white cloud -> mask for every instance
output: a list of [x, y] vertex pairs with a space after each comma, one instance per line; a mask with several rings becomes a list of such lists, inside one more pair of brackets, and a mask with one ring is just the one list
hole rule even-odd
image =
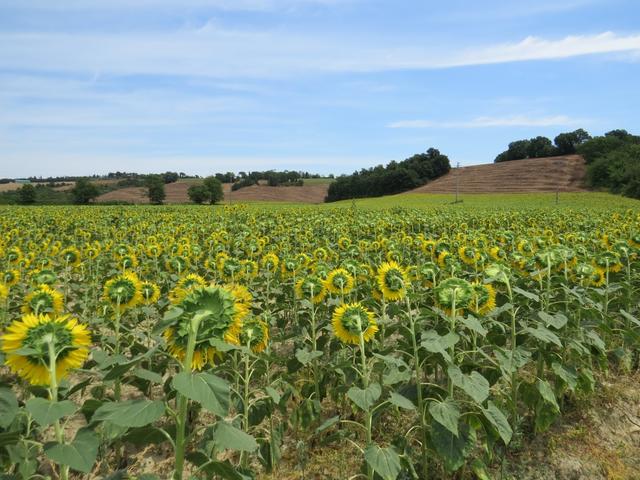
[[159, 8], [166, 9], [207, 8], [225, 10], [254, 11], [264, 11], [290, 8], [303, 5], [337, 5], [343, 3], [351, 3], [356, 0], [177, 0], [66, 0], [22, 0], [17, 7], [21, 8], [44, 9], [84, 10], [127, 9]]
[[478, 117], [469, 121], [456, 121], [452, 122], [448, 121], [441, 122], [429, 120], [407, 120], [394, 122], [388, 125], [388, 128], [479, 128], [504, 127], [537, 127], [560, 126], [569, 126], [579, 124], [584, 124], [586, 120], [573, 119], [565, 115], [561, 115], [542, 117], [530, 117], [523, 115], [513, 115], [515, 116], [497, 117]]
[[262, 77], [329, 72], [366, 72], [409, 69], [438, 69], [476, 65], [565, 58], [582, 55], [640, 51], [640, 34], [621, 35], [610, 32], [593, 35], [566, 36], [560, 39], [546, 39], [530, 36], [518, 42], [468, 48], [438, 47], [424, 38], [405, 43], [388, 44], [377, 38], [353, 38], [348, 36], [294, 33], [278, 30], [245, 31], [223, 29], [211, 23], [202, 28], [161, 33], [149, 32], [115, 34], [99, 33], [0, 33], [0, 64], [6, 69], [75, 73], [125, 75], [169, 75], [219, 77]]

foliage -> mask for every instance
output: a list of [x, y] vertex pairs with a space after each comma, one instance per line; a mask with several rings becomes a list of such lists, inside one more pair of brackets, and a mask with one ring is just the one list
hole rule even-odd
[[507, 161], [531, 158], [539, 158], [560, 155], [575, 154], [579, 146], [591, 138], [587, 131], [582, 129], [578, 129], [574, 131], [562, 133], [556, 136], [553, 144], [547, 137], [539, 136], [534, 138], [515, 141], [510, 143], [507, 150], [499, 154], [494, 161], [496, 163]]
[[204, 179], [203, 185], [207, 193], [207, 200], [212, 204], [218, 203], [223, 200], [224, 196], [222, 184], [217, 178], [213, 176], [209, 176]]
[[[0, 343], [4, 368], [0, 372], [0, 470], [10, 478], [84, 478], [119, 474], [148, 479], [149, 455], [174, 469], [173, 479], [258, 478], [276, 471], [284, 451], [321, 448], [329, 444], [358, 451], [359, 465], [335, 478], [456, 478], [496, 466], [524, 441], [547, 429], [579, 398], [587, 398], [599, 387], [599, 372], [634, 369], [639, 362], [640, 210], [636, 201], [604, 194], [574, 194], [555, 207], [552, 197], [540, 195], [487, 196], [454, 205], [410, 195], [390, 200], [415, 208], [359, 208], [389, 203], [374, 199], [305, 208], [242, 206], [207, 209], [187, 207], [1, 207], [0, 264]], [[48, 301], [33, 301], [35, 290], [64, 297], [62, 321], [37, 323], [22, 310], [27, 303], [45, 318], [56, 314]], [[30, 386], [36, 368], [50, 375]]]
[[73, 203], [78, 204], [88, 204], [92, 200], [99, 196], [100, 192], [99, 188], [94, 184], [90, 182], [86, 179], [83, 178], [76, 181], [75, 187], [71, 190], [71, 194], [73, 199]]
[[613, 130], [600, 137], [595, 137], [579, 146], [578, 152], [583, 155], [588, 165], [587, 170], [587, 180], [589, 185], [596, 188], [606, 188], [614, 193], [618, 193], [635, 198], [640, 198], [640, 136], [631, 135], [624, 130]]
[[166, 196], [163, 177], [159, 175], [149, 175], [146, 180], [146, 185], [149, 199], [152, 204], [156, 204], [158, 205], [162, 204]]
[[189, 199], [193, 202], [197, 204], [201, 204], [209, 200], [209, 193], [204, 185], [193, 185], [189, 187], [188, 192]]
[[36, 200], [36, 191], [35, 187], [31, 184], [25, 184], [18, 190], [17, 195], [17, 200], [19, 204], [26, 205], [34, 204]]
[[327, 202], [354, 198], [373, 197], [399, 193], [415, 188], [450, 171], [450, 165], [448, 157], [442, 154], [436, 149], [431, 148], [425, 153], [417, 154], [400, 162], [393, 161], [385, 166], [380, 165], [369, 169], [363, 169], [349, 176], [338, 177], [335, 182], [330, 185], [326, 199]]

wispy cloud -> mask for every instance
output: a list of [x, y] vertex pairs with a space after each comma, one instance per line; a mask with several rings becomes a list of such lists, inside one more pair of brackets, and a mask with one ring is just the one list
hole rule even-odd
[[582, 55], [640, 51], [640, 34], [621, 35], [610, 32], [593, 35], [572, 35], [557, 40], [531, 36], [517, 42], [469, 48], [435, 47], [425, 39], [407, 44], [384, 44], [377, 38], [360, 39], [344, 36], [323, 37], [312, 32], [305, 34], [273, 30], [252, 31], [223, 29], [209, 23], [204, 28], [180, 30], [168, 33], [149, 32], [116, 34], [68, 33], [0, 33], [0, 65], [7, 69], [122, 75], [170, 75], [224, 77], [264, 77], [325, 72], [368, 72], [398, 70], [442, 69], [466, 66], [564, 58]]
[[530, 117], [522, 115], [513, 115], [515, 116], [497, 117], [478, 117], [469, 121], [443, 121], [441, 122], [429, 120], [407, 120], [394, 122], [389, 124], [387, 128], [465, 128], [518, 127], [539, 127], [562, 126], [570, 126], [580, 124], [584, 124], [585, 120], [573, 119], [565, 115], [561, 115], [542, 117]]

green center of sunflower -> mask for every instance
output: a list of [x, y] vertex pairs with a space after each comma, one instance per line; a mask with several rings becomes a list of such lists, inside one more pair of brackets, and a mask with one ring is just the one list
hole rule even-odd
[[240, 333], [239, 338], [240, 344], [244, 346], [248, 346], [250, 348], [256, 345], [258, 345], [264, 341], [264, 330], [260, 324], [256, 319], [252, 319], [246, 322], [245, 322]]
[[29, 307], [35, 312], [42, 313], [49, 312], [53, 310], [54, 300], [51, 294], [43, 291], [36, 291], [33, 295], [29, 302]]
[[143, 297], [147, 300], [148, 300], [154, 296], [155, 290], [154, 286], [150, 284], [143, 284], [141, 288], [141, 293]]
[[108, 290], [108, 296], [110, 300], [114, 303], [126, 304], [130, 302], [134, 297], [136, 292], [136, 285], [131, 280], [124, 278], [120, 279], [116, 279], [110, 286]]

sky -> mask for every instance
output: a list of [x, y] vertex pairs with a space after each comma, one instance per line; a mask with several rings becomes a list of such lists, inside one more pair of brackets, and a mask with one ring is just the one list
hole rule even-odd
[[405, 158], [433, 147], [448, 155], [453, 166], [490, 163], [511, 141], [541, 135], [553, 138], [557, 133], [583, 128], [595, 136], [618, 127], [640, 134], [640, 3], [636, 0], [447, 0], [14, 0], [0, 0], [0, 177], [106, 174], [112, 171], [159, 172], [168, 170], [203, 175], [217, 172], [283, 169], [340, 174]]

